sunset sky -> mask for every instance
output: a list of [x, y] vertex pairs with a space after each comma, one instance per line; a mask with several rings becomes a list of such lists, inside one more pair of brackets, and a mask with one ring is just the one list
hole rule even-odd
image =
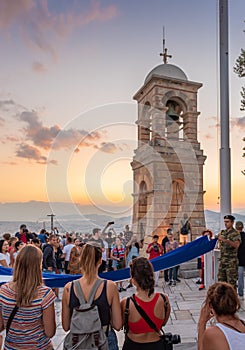
[[[50, 201], [71, 202], [100, 206], [130, 207], [132, 202], [132, 173], [130, 165], [136, 145], [136, 122], [137, 116], [136, 103], [131, 98], [143, 84], [145, 78], [151, 69], [161, 63], [162, 39], [162, 27], [165, 26], [166, 44], [169, 53], [173, 56], [169, 63], [179, 66], [186, 74], [189, 80], [203, 83], [203, 87], [199, 90], [198, 109], [201, 113], [199, 117], [199, 140], [207, 158], [204, 169], [205, 208], [218, 210], [219, 184], [219, 160], [218, 53], [218, 0], [151, 0], [99, 0], [0, 0], [0, 42], [1, 48], [0, 99], [1, 153], [1, 179], [0, 202]], [[232, 67], [245, 44], [245, 0], [229, 1], [231, 157], [232, 165], [232, 208], [244, 207], [245, 188], [244, 184], [245, 178], [241, 172], [245, 167], [242, 151], [245, 126], [245, 112], [240, 112], [240, 90], [244, 80], [238, 78], [233, 72]]]

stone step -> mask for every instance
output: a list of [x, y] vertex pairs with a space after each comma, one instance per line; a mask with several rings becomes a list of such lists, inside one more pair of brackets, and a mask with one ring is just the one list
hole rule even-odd
[[199, 277], [199, 271], [197, 268], [197, 259], [193, 259], [180, 265], [179, 272], [180, 277], [188, 279], [189, 278], [194, 278]]
[[199, 276], [199, 270], [195, 269], [197, 270], [183, 270], [179, 271], [179, 276], [182, 278], [187, 279], [194, 278], [198, 278]]
[[197, 269], [197, 259], [192, 259], [194, 260], [191, 260], [180, 265], [180, 270], [193, 270]]

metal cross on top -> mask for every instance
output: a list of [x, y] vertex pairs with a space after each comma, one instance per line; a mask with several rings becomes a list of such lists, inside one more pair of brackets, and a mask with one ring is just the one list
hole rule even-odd
[[164, 50], [164, 53], [160, 53], [160, 56], [163, 56], [163, 61], [165, 65], [167, 63], [167, 59], [170, 58], [172, 58], [172, 55], [168, 55], [167, 52], [168, 49], [166, 47]]
[[167, 63], [167, 59], [170, 58], [172, 58], [172, 55], [168, 55], [167, 52], [167, 50], [169, 49], [165, 48], [165, 29], [163, 25], [163, 52], [159, 55], [163, 57], [163, 61], [165, 65]]

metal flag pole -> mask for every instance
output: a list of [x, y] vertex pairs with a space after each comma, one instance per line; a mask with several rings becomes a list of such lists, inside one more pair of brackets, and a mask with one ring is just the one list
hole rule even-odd
[[224, 215], [231, 213], [231, 171], [230, 148], [229, 115], [229, 62], [228, 39], [228, 0], [219, 0], [219, 29], [220, 51], [220, 136], [220, 205], [220, 224], [222, 229]]

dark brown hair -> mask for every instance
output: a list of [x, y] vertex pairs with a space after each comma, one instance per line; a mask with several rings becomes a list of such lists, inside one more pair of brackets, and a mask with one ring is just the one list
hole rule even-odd
[[229, 284], [225, 282], [217, 282], [209, 287], [206, 298], [206, 304], [210, 304], [218, 316], [225, 315], [231, 315], [233, 316], [239, 310], [240, 306], [240, 302], [237, 296], [235, 289]]
[[133, 259], [130, 265], [130, 269], [131, 277], [135, 279], [141, 289], [145, 291], [148, 291], [148, 296], [149, 296], [154, 293], [154, 274], [153, 267], [151, 263], [147, 258], [143, 257], [139, 257], [134, 259]]

